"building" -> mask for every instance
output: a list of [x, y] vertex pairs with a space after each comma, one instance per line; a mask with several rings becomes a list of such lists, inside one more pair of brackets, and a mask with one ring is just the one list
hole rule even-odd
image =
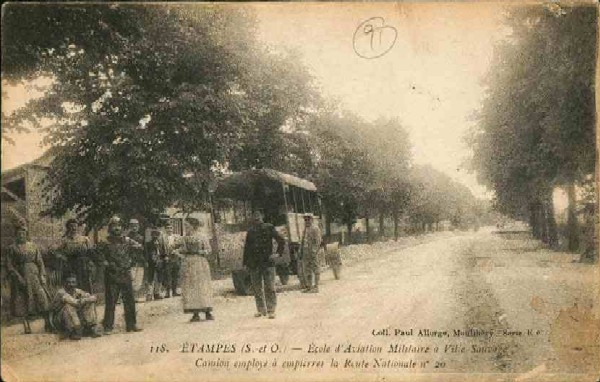
[[3, 172], [1, 178], [2, 187], [1, 200], [1, 245], [3, 249], [14, 242], [17, 225], [24, 224], [28, 229], [30, 239], [42, 248], [48, 248], [58, 244], [64, 233], [64, 225], [69, 216], [54, 218], [40, 215], [42, 212], [50, 206], [49, 200], [43, 194], [43, 183], [53, 157], [50, 152], [46, 152], [43, 156], [31, 162]]

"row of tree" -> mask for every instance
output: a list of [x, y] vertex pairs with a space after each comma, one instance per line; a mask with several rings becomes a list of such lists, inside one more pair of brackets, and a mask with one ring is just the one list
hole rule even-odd
[[566, 189], [569, 200], [566, 235], [569, 250], [577, 250], [580, 245], [580, 235], [577, 216], [583, 206], [577, 202], [578, 190], [593, 188], [595, 157], [595, 110], [594, 83], [597, 46], [597, 8], [593, 6], [565, 7], [553, 5], [547, 7], [527, 6], [514, 9], [507, 15], [507, 23], [512, 33], [506, 40], [496, 46], [494, 58], [487, 79], [487, 96], [478, 117], [478, 124], [471, 137], [474, 154], [472, 163], [481, 181], [495, 191], [497, 209], [516, 218], [529, 219], [534, 235], [552, 246], [557, 246], [559, 239], [553, 203], [553, 192], [557, 186]]
[[323, 102], [312, 83], [312, 79], [295, 54], [270, 51], [256, 40], [256, 19], [242, 7], [222, 5], [159, 4], [143, 5], [12, 4], [4, 8], [2, 75], [8, 82], [34, 82], [43, 76], [52, 80], [43, 95], [11, 115], [3, 115], [3, 132], [31, 126], [43, 129], [54, 156], [46, 187], [52, 206], [48, 213], [59, 216], [74, 209], [90, 227], [102, 226], [111, 215], [124, 213], [151, 218], [173, 205], [189, 210], [206, 208], [206, 196], [215, 180], [226, 172], [252, 168], [272, 168], [310, 179], [317, 184], [329, 216], [351, 228], [358, 217], [378, 217], [381, 230], [386, 216], [393, 219], [397, 237], [400, 216], [408, 214], [418, 229], [430, 229], [442, 220], [450, 220], [459, 227], [473, 222], [481, 207], [468, 189], [428, 166], [411, 166], [411, 149], [407, 132], [397, 119], [368, 122]]

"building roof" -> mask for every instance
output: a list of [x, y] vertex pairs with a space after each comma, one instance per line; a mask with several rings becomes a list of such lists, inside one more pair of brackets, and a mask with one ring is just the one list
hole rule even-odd
[[5, 183], [11, 182], [23, 175], [25, 171], [29, 168], [41, 168], [48, 169], [54, 157], [52, 150], [47, 150], [43, 155], [36, 159], [32, 161], [2, 172], [1, 177], [2, 184], [7, 184]]

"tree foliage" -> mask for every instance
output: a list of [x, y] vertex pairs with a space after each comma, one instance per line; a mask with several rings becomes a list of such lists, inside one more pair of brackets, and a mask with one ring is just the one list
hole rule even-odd
[[513, 34], [497, 46], [491, 68], [486, 81], [488, 87], [487, 96], [478, 117], [478, 125], [470, 138], [475, 152], [471, 162], [481, 181], [495, 191], [497, 209], [519, 218], [529, 215], [535, 234], [552, 244], [557, 242], [551, 193], [556, 185], [572, 186], [585, 179], [594, 170], [595, 142], [594, 80], [596, 47], [596, 7], [586, 6], [564, 7], [553, 6], [543, 7], [526, 6], [513, 9], [507, 16], [506, 22]]
[[[401, 214], [412, 213], [415, 221], [430, 223], [456, 218], [473, 198], [444, 175], [431, 169], [411, 169], [411, 149], [408, 134], [399, 119], [381, 119], [369, 122], [325, 103], [313, 87], [312, 78], [296, 53], [271, 52], [256, 40], [256, 18], [244, 8], [228, 5], [160, 4], [8, 4], [3, 15], [3, 76], [9, 83], [30, 82], [42, 77], [52, 79], [44, 94], [9, 116], [3, 115], [3, 128], [23, 128], [27, 123], [45, 131], [54, 156], [45, 190], [53, 205], [48, 214], [59, 215], [74, 209], [90, 227], [102, 226], [113, 213], [151, 219], [173, 204], [187, 210], [204, 208], [213, 182], [222, 173], [252, 168], [272, 168], [312, 180], [319, 188], [329, 217], [350, 227], [360, 217], [393, 217], [396, 228]], [[53, 122], [44, 128], [41, 120]]]
[[[68, 5], [8, 7], [6, 29], [11, 32], [3, 47], [8, 58], [3, 64], [3, 71], [11, 80], [27, 79], [42, 75], [52, 75], [53, 84], [42, 98], [32, 101], [22, 110], [9, 117], [9, 122], [38, 121], [42, 118], [51, 118], [55, 123], [48, 128], [47, 143], [54, 147], [56, 158], [52, 165], [48, 188], [54, 191], [52, 214], [59, 215], [74, 207], [91, 226], [98, 225], [114, 213], [152, 215], [175, 203], [194, 208], [201, 208], [213, 176], [218, 170], [268, 166], [278, 159], [276, 148], [281, 147], [279, 129], [285, 123], [299, 117], [302, 107], [307, 105], [312, 95], [306, 72], [288, 55], [269, 53], [255, 41], [254, 18], [242, 8], [212, 5], [200, 7], [188, 5]], [[37, 31], [33, 34], [16, 32], [28, 27]]]

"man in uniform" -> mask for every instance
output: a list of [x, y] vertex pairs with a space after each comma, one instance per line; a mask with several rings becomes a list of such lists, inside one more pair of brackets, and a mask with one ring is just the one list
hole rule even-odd
[[313, 216], [310, 214], [305, 214], [304, 218], [305, 226], [301, 242], [300, 253], [304, 278], [305, 276], [306, 288], [302, 291], [305, 293], [318, 293], [319, 289], [318, 285], [320, 278], [320, 270], [318, 258], [318, 253], [321, 246], [321, 241], [322, 237], [320, 229], [317, 226], [313, 225]]
[[278, 233], [273, 225], [268, 223], [264, 223], [261, 212], [255, 211], [252, 216], [252, 225], [247, 233], [244, 249], [243, 258], [243, 264], [250, 272], [257, 310], [256, 317], [268, 315], [269, 319], [274, 319], [277, 299], [275, 288], [275, 278], [276, 274], [275, 265], [272, 258], [273, 242], [273, 238], [277, 243], [277, 254], [282, 255], [285, 242], [283, 237]]
[[155, 300], [162, 299], [161, 292], [161, 288], [166, 290], [166, 286], [171, 284], [167, 276], [167, 248], [159, 230], [153, 229], [151, 232], [151, 239], [145, 246], [145, 253], [148, 273], [145, 273], [146, 291], [146, 296], [147, 302], [153, 298]]
[[[136, 302], [144, 302], [144, 276], [147, 271], [147, 263], [142, 249], [138, 249], [137, 257], [138, 261], [134, 265], [135, 272], [134, 285], [134, 291]], [[129, 224], [129, 231], [127, 235], [128, 238], [143, 246], [145, 241], [144, 235], [140, 233], [140, 225], [138, 219], [130, 219]]]
[[105, 310], [103, 324], [105, 333], [108, 334], [113, 330], [114, 324], [114, 316], [116, 303], [120, 294], [122, 295], [124, 305], [126, 328], [127, 332], [137, 332], [142, 330], [136, 326], [135, 301], [133, 291], [131, 268], [137, 260], [135, 257], [139, 254], [135, 249], [141, 249], [142, 245], [124, 236], [123, 235], [121, 222], [118, 217], [114, 217], [109, 221], [107, 242], [103, 243], [99, 246], [99, 253], [103, 256], [105, 268]]
[[164, 239], [167, 253], [166, 267], [167, 276], [166, 279], [167, 285], [165, 285], [166, 291], [165, 298], [169, 298], [172, 292], [173, 296], [179, 296], [181, 295], [178, 290], [180, 277], [181, 264], [183, 256], [179, 252], [179, 248], [181, 247], [180, 238], [173, 233], [173, 226], [169, 222], [165, 228], [166, 236]]
[[65, 278], [64, 287], [58, 290], [54, 298], [52, 306], [52, 322], [55, 328], [73, 340], [80, 340], [83, 334], [88, 334], [94, 338], [101, 336], [97, 330], [97, 321], [95, 308], [96, 296], [90, 294], [80, 289], [76, 288], [77, 284], [77, 279], [73, 274]]

